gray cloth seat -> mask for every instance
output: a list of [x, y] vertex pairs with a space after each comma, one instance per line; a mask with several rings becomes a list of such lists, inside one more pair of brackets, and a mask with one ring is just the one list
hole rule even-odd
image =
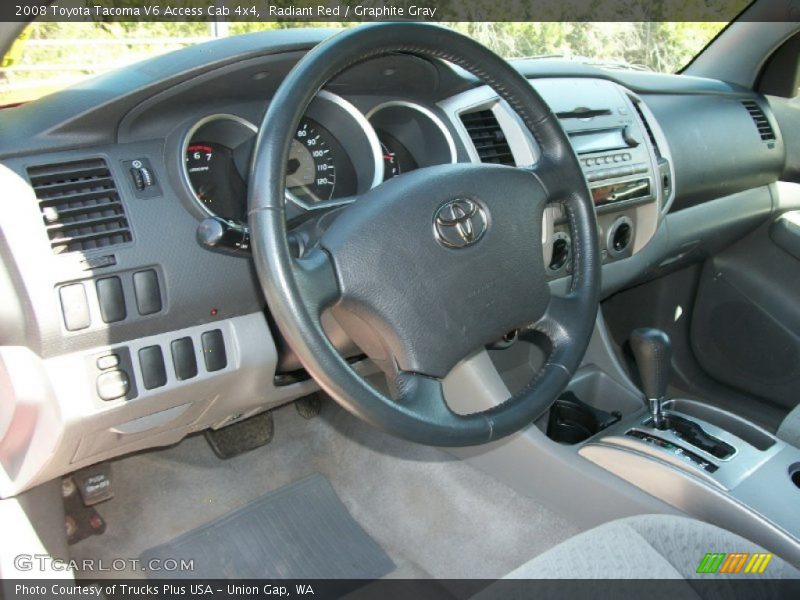
[[[727, 577], [721, 574], [697, 574], [697, 569], [706, 553], [759, 553], [768, 552], [753, 542], [721, 528], [694, 519], [665, 515], [640, 515], [607, 523], [575, 536], [533, 559], [506, 576], [511, 579], [550, 579], [557, 578], [580, 579], [683, 579], [715, 577]], [[773, 556], [763, 574], [746, 576], [764, 579], [800, 578], [800, 572], [777, 556]]]
[[562, 599], [587, 600], [630, 598], [646, 598], [650, 600], [672, 600], [688, 598], [694, 600], [767, 600], [800, 597], [800, 572], [780, 558], [773, 555], [763, 574], [698, 574], [696, 570], [707, 553], [755, 553], [766, 552], [763, 548], [733, 533], [693, 519], [663, 515], [643, 515], [610, 522], [573, 537], [528, 562], [474, 596], [472, 600], [527, 600], [534, 597], [538, 600]]
[[777, 437], [790, 444], [800, 448], [800, 405], [798, 405], [784, 418], [777, 432]]

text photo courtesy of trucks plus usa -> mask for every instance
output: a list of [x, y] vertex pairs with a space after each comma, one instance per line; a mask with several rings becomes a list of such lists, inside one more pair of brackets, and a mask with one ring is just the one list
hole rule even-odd
[[12, 600], [50, 598], [369, 599], [652, 598], [723, 600], [800, 598], [800, 106], [800, 0], [3, 0], [0, 11], [0, 597]]

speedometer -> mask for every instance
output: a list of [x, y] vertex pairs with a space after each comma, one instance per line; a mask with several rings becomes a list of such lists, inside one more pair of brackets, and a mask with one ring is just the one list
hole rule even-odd
[[328, 130], [310, 118], [306, 117], [300, 121], [291, 144], [286, 173], [287, 177], [286, 185], [289, 192], [297, 199], [307, 204], [314, 204], [354, 194], [356, 190], [356, 179], [352, 164], [341, 146]]

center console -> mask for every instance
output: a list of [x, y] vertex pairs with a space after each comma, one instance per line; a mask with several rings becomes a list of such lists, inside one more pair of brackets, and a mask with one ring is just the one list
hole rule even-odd
[[[703, 403], [682, 399], [665, 400], [670, 366], [670, 340], [662, 331], [649, 329], [636, 329], [630, 337], [631, 348], [636, 358], [642, 386], [648, 401], [647, 410], [639, 410], [601, 423], [582, 440], [578, 453], [583, 457], [670, 505], [698, 518], [714, 522], [756, 540], [793, 562], [800, 560], [800, 522], [797, 518], [797, 507], [800, 500], [800, 449], [786, 444], [755, 424], [728, 412]], [[582, 412], [597, 411], [596, 407], [586, 405]], [[557, 440], [548, 427], [548, 437]]]
[[[746, 419], [701, 401], [664, 398], [670, 357], [658, 340], [670, 344], [665, 334], [651, 328], [630, 337], [643, 339], [651, 352], [636, 352], [644, 395], [619, 360], [600, 311], [584, 361], [557, 402], [532, 425], [519, 434], [483, 447], [450, 450], [509, 486], [570, 517], [581, 531], [615, 519], [641, 514], [674, 514], [692, 517], [742, 535], [795, 565], [800, 565], [800, 521], [797, 517], [800, 500], [800, 450]], [[463, 363], [444, 381], [449, 407], [462, 414], [495, 406], [524, 387], [546, 359], [546, 351], [520, 341], [510, 347], [485, 353]], [[719, 548], [709, 552], [736, 552], [740, 550]]]
[[[755, 540], [796, 564], [800, 559], [800, 522], [797, 518], [797, 508], [800, 501], [800, 450], [783, 442], [757, 426], [730, 413], [690, 400], [677, 399], [665, 403], [664, 414], [668, 426], [664, 429], [655, 428], [650, 414], [641, 413], [622, 419], [583, 444], [578, 451], [580, 455], [661, 500], [697, 518], [714, 522]], [[691, 431], [699, 432], [702, 438], [693, 437]], [[670, 420], [678, 426], [670, 426]]]

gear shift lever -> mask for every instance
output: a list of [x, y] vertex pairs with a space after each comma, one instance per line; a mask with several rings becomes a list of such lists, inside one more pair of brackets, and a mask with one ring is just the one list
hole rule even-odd
[[629, 342], [636, 360], [644, 392], [648, 399], [648, 403], [654, 426], [658, 429], [664, 429], [666, 425], [662, 410], [662, 403], [665, 398], [669, 378], [671, 359], [671, 344], [668, 335], [659, 329], [649, 328], [639, 328], [632, 332]]

